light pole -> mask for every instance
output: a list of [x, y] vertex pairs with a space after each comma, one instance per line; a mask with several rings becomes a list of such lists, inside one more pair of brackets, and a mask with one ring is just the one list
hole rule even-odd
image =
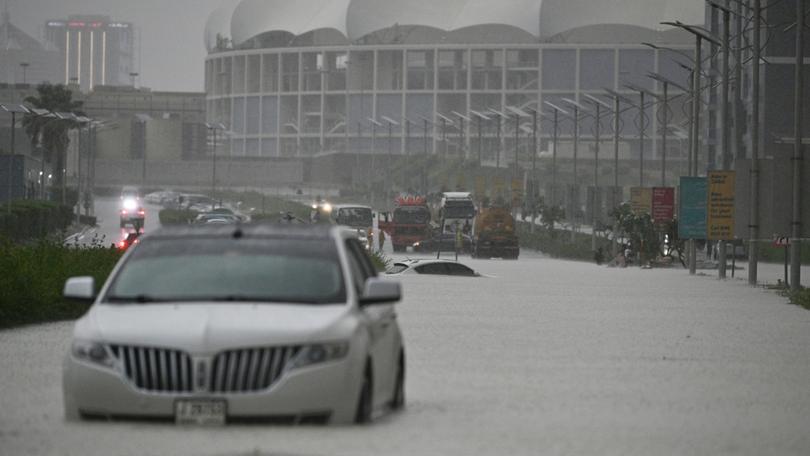
[[577, 212], [573, 217], [574, 223], [574, 227], [572, 225], [571, 242], [575, 244], [576, 238], [575, 236], [580, 206], [580, 198], [578, 176], [578, 153], [580, 129], [580, 112], [587, 112], [587, 109], [577, 101], [569, 98], [563, 98], [562, 100], [570, 106], [573, 111], [574, 129], [573, 172], [574, 173], [573, 182], [574, 202], [576, 206]]
[[131, 79], [132, 87], [135, 88], [136, 86], [136, 80], [139, 75], [139, 73], [137, 72], [130, 72], [129, 75]]
[[147, 172], [147, 137], [146, 133], [148, 121], [152, 118], [147, 114], [136, 114], [135, 117], [136, 121], [141, 125], [142, 129], [140, 133], [142, 137], [142, 159], [141, 182], [141, 187], [144, 188], [146, 187]]
[[466, 131], [465, 122], [470, 123], [472, 119], [456, 111], [452, 111], [452, 114], [458, 117], [459, 119], [460, 126], [459, 130], [460, 134], [460, 146], [463, 157], [466, 159], [468, 158], [468, 149], [466, 146]]
[[749, 232], [749, 260], [748, 264], [749, 268], [748, 283], [755, 286], [758, 282], [758, 273], [759, 205], [759, 157], [760, 125], [759, 121], [760, 109], [760, 96], [761, 24], [761, 0], [753, 0], [753, 41], [752, 96], [751, 155], [750, 180], [749, 189], [750, 193]]
[[[692, 168], [689, 175], [694, 177], [698, 175], [698, 154], [700, 147], [700, 123], [702, 64], [702, 43], [704, 39], [720, 46], [720, 42], [704, 30], [675, 21], [677, 22], [662, 22], [662, 24], [681, 28], [695, 36], [695, 55], [692, 85], [693, 89], [692, 106], [692, 145], [691, 149], [692, 153]], [[696, 247], [694, 239], [690, 239], [688, 248], [689, 252], [689, 263], [690, 275], [696, 275]]]
[[591, 207], [592, 209], [591, 218], [593, 226], [592, 241], [592, 250], [596, 251], [596, 232], [595, 228], [597, 223], [596, 206], [596, 197], [599, 190], [598, 167], [600, 148], [600, 141], [602, 108], [610, 110], [612, 107], [600, 99], [590, 94], [583, 94], [594, 106], [596, 119], [595, 128], [594, 185], [594, 191], [592, 197]]
[[11, 204], [13, 197], [13, 165], [15, 153], [16, 115], [19, 114], [28, 114], [32, 111], [22, 105], [0, 104], [3, 110], [11, 114], [10, 146], [7, 165], [8, 169], [7, 202], [7, 213], [11, 214]]
[[85, 148], [88, 147], [89, 141], [89, 130], [92, 120], [90, 118], [83, 116], [77, 116], [76, 121], [78, 125], [77, 165], [77, 193], [76, 222], [80, 224], [82, 203], [84, 200], [83, 195], [83, 191], [85, 191], [83, 184], [82, 161], [82, 127], [87, 126], [88, 128], [85, 143]]
[[553, 110], [553, 131], [552, 144], [553, 148], [552, 155], [552, 176], [551, 199], [551, 205], [555, 207], [557, 206], [557, 160], [559, 131], [559, 114], [561, 113], [566, 116], [570, 114], [564, 109], [547, 101], [543, 102]]
[[453, 121], [449, 118], [439, 113], [436, 113], [436, 116], [441, 120], [442, 130], [443, 154], [443, 160], [447, 161], [449, 152], [448, 146], [447, 135], [447, 129], [448, 125], [454, 125]]
[[478, 111], [472, 110], [469, 112], [478, 119], [477, 123], [478, 145], [477, 149], [478, 155], [478, 167], [481, 168], [482, 166], [482, 161], [483, 133], [482, 133], [484, 121], [488, 121], [492, 118]]
[[215, 123], [206, 123], [205, 126], [213, 136], [212, 151], [212, 172], [211, 195], [212, 200], [216, 201], [216, 170], [217, 150], [218, 140], [217, 135], [217, 131], [225, 131], [226, 129], [225, 125], [220, 122]]
[[500, 169], [500, 162], [502, 147], [502, 124], [503, 120], [508, 120], [508, 116], [504, 113], [500, 111], [493, 108], [488, 108], [488, 111], [496, 115], [497, 122], [496, 143], [496, 169]]
[[640, 101], [638, 105], [639, 113], [639, 187], [644, 187], [644, 164], [645, 142], [646, 119], [645, 100], [646, 90], [632, 85], [628, 84], [623, 87], [639, 93], [640, 97]]
[[370, 184], [370, 195], [371, 205], [373, 208], [374, 204], [375, 198], [373, 173], [375, 172], [376, 164], [376, 147], [377, 131], [377, 127], [383, 127], [382, 123], [373, 118], [369, 117], [367, 120], [371, 123], [372, 129], [371, 155]]
[[391, 169], [393, 157], [392, 149], [393, 147], [393, 127], [401, 125], [398, 122], [386, 116], [381, 116], [381, 119], [387, 123], [388, 127], [387, 161], [386, 172], [386, 185], [385, 196], [387, 201], [390, 195], [393, 184], [391, 174]]
[[649, 73], [648, 76], [662, 84], [663, 95], [662, 99], [663, 105], [663, 118], [662, 123], [664, 127], [661, 132], [662, 138], [661, 177], [661, 186], [666, 188], [666, 171], [667, 149], [667, 136], [669, 125], [669, 102], [670, 100], [668, 91], [670, 84], [686, 93], [690, 90], [657, 73]]
[[790, 250], [791, 263], [790, 286], [795, 293], [801, 289], [801, 248], [802, 222], [802, 180], [803, 154], [803, 105], [807, 101], [803, 99], [804, 93], [803, 77], [804, 73], [804, 54], [805, 0], [797, 0], [796, 16], [797, 20], [796, 31], [796, 46], [794, 90], [794, 136], [793, 169], [793, 185], [792, 236]]

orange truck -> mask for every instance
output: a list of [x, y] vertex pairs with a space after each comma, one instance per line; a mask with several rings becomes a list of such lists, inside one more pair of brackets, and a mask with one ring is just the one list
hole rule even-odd
[[431, 217], [426, 198], [418, 196], [402, 196], [395, 199], [396, 206], [389, 221], [387, 216], [378, 220], [378, 228], [386, 233], [390, 239], [395, 252], [404, 252], [407, 247], [431, 237]]
[[479, 210], [473, 229], [473, 257], [486, 259], [496, 257], [507, 259], [517, 259], [519, 255], [519, 245], [515, 221], [509, 209], [500, 207], [490, 207]]

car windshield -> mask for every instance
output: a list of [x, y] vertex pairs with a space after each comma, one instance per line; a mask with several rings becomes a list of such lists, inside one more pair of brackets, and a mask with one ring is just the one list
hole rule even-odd
[[475, 215], [475, 208], [472, 202], [468, 201], [462, 201], [458, 202], [445, 202], [444, 213], [445, 218], [473, 218]]
[[197, 301], [241, 302], [266, 302], [320, 304], [340, 303], [345, 301], [345, 289], [340, 265], [335, 247], [329, 241], [275, 239], [195, 238], [191, 239], [156, 239], [143, 243], [126, 262], [115, 278], [104, 300], [111, 303], [145, 303]]
[[358, 207], [356, 208], [343, 208], [339, 209], [336, 219], [336, 222], [341, 225], [356, 227], [368, 227], [373, 225], [373, 220], [371, 208], [364, 208]]
[[430, 218], [430, 213], [426, 207], [420, 206], [406, 206], [395, 209], [393, 216], [393, 220], [395, 223], [406, 224], [425, 224], [429, 222]]

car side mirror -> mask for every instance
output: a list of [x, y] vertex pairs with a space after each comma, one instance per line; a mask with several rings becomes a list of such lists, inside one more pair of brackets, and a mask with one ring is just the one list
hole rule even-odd
[[369, 278], [366, 282], [364, 292], [359, 300], [360, 305], [364, 307], [366, 306], [395, 303], [402, 299], [402, 293], [401, 286], [399, 282], [377, 278]]
[[83, 302], [92, 302], [95, 298], [95, 282], [93, 277], [75, 277], [67, 280], [64, 287], [63, 296], [68, 299]]

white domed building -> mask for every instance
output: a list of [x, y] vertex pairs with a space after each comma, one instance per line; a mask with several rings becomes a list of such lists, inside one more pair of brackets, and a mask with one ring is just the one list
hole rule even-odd
[[[660, 25], [663, 20], [703, 25], [706, 11], [702, 0], [244, 0], [227, 4], [213, 13], [204, 34], [209, 53], [206, 63], [206, 85], [209, 121], [223, 123], [230, 128], [230, 146], [233, 157], [306, 157], [333, 152], [393, 154], [428, 153], [462, 154], [474, 159], [481, 150], [484, 163], [508, 166], [514, 154], [515, 130], [509, 107], [550, 111], [546, 101], [565, 107], [564, 97], [586, 103], [585, 94], [604, 96], [607, 87], [637, 100], [638, 93], [625, 87], [628, 83], [658, 94], [662, 88], [646, 74], [657, 71], [686, 87], [688, 74], [677, 62], [689, 62], [686, 56], [641, 45], [647, 42], [692, 53], [694, 38], [684, 32]], [[638, 113], [629, 109], [622, 118], [622, 158], [632, 159], [638, 155]], [[658, 157], [657, 120], [651, 108], [647, 114], [648, 122], [645, 160]], [[561, 120], [559, 155], [570, 155], [571, 120]], [[539, 155], [550, 150], [551, 122], [543, 120], [540, 128]], [[527, 118], [523, 118], [519, 134], [521, 151], [529, 152]], [[593, 120], [582, 120], [584, 140], [592, 139]], [[677, 101], [670, 109], [676, 120], [684, 115]], [[499, 123], [492, 109], [511, 116]], [[482, 120], [479, 128], [477, 113], [487, 113], [488, 120]], [[592, 152], [581, 146], [580, 155], [586, 159]], [[672, 143], [672, 156], [678, 157], [679, 145]], [[603, 119], [606, 132], [611, 124], [610, 115]]]

